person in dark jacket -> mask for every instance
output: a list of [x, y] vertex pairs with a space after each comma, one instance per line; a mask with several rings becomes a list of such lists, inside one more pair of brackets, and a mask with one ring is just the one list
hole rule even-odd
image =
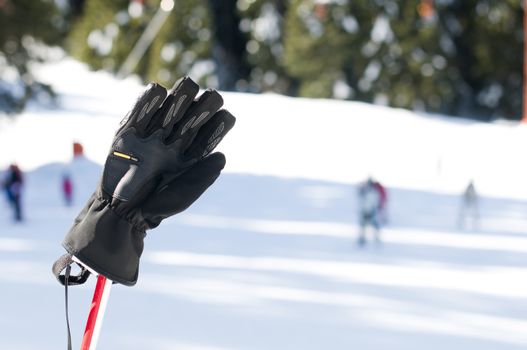
[[22, 213], [21, 198], [23, 183], [23, 176], [22, 172], [16, 164], [12, 164], [7, 171], [5, 178], [3, 182], [3, 187], [7, 197], [8, 201], [13, 209], [14, 213], [14, 219], [18, 222], [22, 221]]

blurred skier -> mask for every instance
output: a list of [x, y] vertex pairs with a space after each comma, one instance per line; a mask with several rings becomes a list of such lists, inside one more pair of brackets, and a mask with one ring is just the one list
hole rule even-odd
[[384, 225], [388, 222], [387, 205], [388, 198], [387, 195], [387, 191], [385, 187], [379, 182], [377, 181], [373, 181], [375, 187], [379, 193], [380, 198], [379, 202], [378, 213], [378, 217], [380, 225]]
[[3, 182], [3, 187], [7, 197], [9, 203], [13, 209], [14, 213], [14, 219], [19, 222], [22, 221], [21, 195], [23, 183], [23, 176], [21, 171], [16, 164], [12, 164], [7, 171], [5, 178]]
[[359, 212], [360, 230], [358, 242], [361, 247], [366, 244], [366, 231], [368, 226], [371, 226], [374, 232], [375, 240], [380, 244], [380, 216], [385, 207], [387, 197], [384, 187], [379, 183], [370, 177], [368, 180], [359, 187]]
[[460, 228], [464, 228], [466, 223], [470, 220], [472, 221], [472, 228], [477, 228], [479, 225], [479, 220], [478, 197], [473, 180], [470, 181], [465, 190], [462, 197], [462, 201], [458, 221], [458, 225]]
[[70, 206], [72, 205], [73, 197], [73, 185], [70, 174], [68, 173], [64, 173], [62, 179], [62, 188], [63, 196], [66, 206]]

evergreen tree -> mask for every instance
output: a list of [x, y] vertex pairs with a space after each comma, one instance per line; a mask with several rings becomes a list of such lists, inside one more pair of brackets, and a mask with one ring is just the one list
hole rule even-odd
[[146, 21], [132, 18], [128, 12], [129, 0], [123, 0], [107, 1], [101, 0], [90, 0], [85, 3], [83, 13], [73, 25], [68, 38], [68, 48], [73, 56], [87, 63], [94, 69], [98, 69], [117, 70], [124, 61], [127, 55], [139, 37], [142, 28], [146, 26]]
[[250, 75], [248, 79], [249, 89], [253, 91], [266, 91], [270, 90], [281, 93], [296, 95], [297, 91], [297, 82], [286, 70], [283, 64], [284, 56], [284, 34], [285, 18], [290, 2], [286, 0], [239, 0], [237, 4], [241, 19], [239, 28], [247, 37], [245, 52], [250, 68]]
[[208, 1], [212, 14], [214, 35], [212, 54], [216, 63], [216, 71], [219, 83], [218, 87], [222, 90], [238, 90], [242, 87], [240, 83], [247, 81], [249, 73], [249, 66], [246, 60], [245, 54], [247, 42], [247, 38], [240, 29], [240, 23], [241, 19], [237, 9], [238, 0], [224, 0], [222, 1], [210, 0]]
[[[172, 85], [178, 78], [189, 73], [196, 79], [202, 81], [211, 75], [214, 69], [212, 62], [205, 62], [210, 56], [211, 29], [210, 14], [206, 0], [177, 0], [177, 11], [172, 10], [167, 19], [133, 72], [137, 74], [145, 81], [155, 81], [168, 86]], [[94, 69], [103, 69], [114, 72], [118, 71], [159, 8], [160, 0], [146, 0], [142, 2], [125, 0], [108, 1], [102, 0], [91, 0], [86, 3], [83, 16], [75, 23], [69, 37], [69, 50], [76, 57], [86, 62]]]
[[213, 32], [209, 8], [206, 0], [177, 0], [177, 10], [173, 10], [153, 42], [146, 61], [149, 65], [144, 76], [146, 81], [157, 81], [168, 86], [172, 85], [176, 80], [185, 75], [189, 75], [201, 84], [209, 86], [217, 86], [218, 82], [208, 79], [215, 74], [215, 64], [211, 57], [211, 48]]
[[343, 65], [349, 57], [343, 48], [351, 45], [353, 37], [346, 29], [345, 19], [347, 14], [344, 6], [338, 3], [331, 3], [306, 0], [293, 0], [287, 13], [284, 37], [284, 63], [287, 73], [299, 80], [299, 95], [309, 97], [333, 97], [333, 87], [342, 74]]
[[521, 1], [511, 0], [466, 0], [461, 2], [450, 2], [440, 8], [439, 17], [443, 32], [450, 37], [456, 52], [455, 64], [459, 69], [460, 79], [464, 83], [457, 92], [458, 99], [457, 104], [458, 108], [457, 112], [464, 114], [470, 113], [489, 118], [496, 116], [504, 116], [508, 118], [517, 119], [521, 117], [522, 94], [523, 47], [524, 43], [523, 30], [523, 10]]
[[[348, 82], [356, 85], [359, 98], [369, 101], [381, 101], [395, 107], [425, 109], [431, 111], [441, 111], [446, 112], [453, 102], [455, 94], [453, 86], [460, 79], [456, 68], [450, 64], [455, 52], [441, 44], [441, 33], [438, 26], [437, 18], [432, 14], [425, 18], [418, 10], [422, 0], [392, 1], [377, 1], [375, 13], [368, 24], [371, 28], [369, 35], [360, 45], [357, 55], [353, 55], [352, 62], [368, 60], [362, 75], [354, 74], [359, 80]], [[364, 4], [369, 7], [373, 5]]]
[[5, 0], [0, 3], [0, 77], [0, 111], [4, 111], [9, 113], [21, 111], [30, 99], [42, 93], [53, 96], [51, 87], [36, 81], [29, 67], [29, 63], [33, 61], [39, 61], [44, 58], [36, 47], [41, 43], [52, 45], [60, 43], [63, 30], [65, 24], [60, 18], [58, 10], [53, 1], [14, 0]]

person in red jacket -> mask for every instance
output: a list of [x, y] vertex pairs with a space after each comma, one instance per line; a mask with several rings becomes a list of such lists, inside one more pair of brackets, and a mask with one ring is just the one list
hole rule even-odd
[[385, 188], [377, 181], [370, 177], [369, 177], [366, 182], [360, 185], [359, 190], [359, 214], [360, 230], [358, 242], [360, 246], [366, 245], [366, 232], [368, 225], [373, 228], [375, 239], [379, 244], [380, 240], [380, 226], [386, 222], [386, 213], [387, 193]]
[[379, 182], [374, 180], [373, 184], [375, 187], [379, 194], [378, 217], [379, 221], [382, 225], [386, 224], [388, 220], [387, 215], [387, 191], [385, 187]]

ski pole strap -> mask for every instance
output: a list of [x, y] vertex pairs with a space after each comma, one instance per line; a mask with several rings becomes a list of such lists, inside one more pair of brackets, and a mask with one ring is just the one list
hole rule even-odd
[[[60, 258], [56, 260], [52, 267], [52, 271], [54, 275], [57, 279], [62, 285], [77, 285], [84, 284], [90, 276], [90, 271], [83, 266], [77, 263], [81, 270], [78, 275], [70, 275], [71, 269], [71, 264], [74, 262], [71, 254], [63, 254]], [[66, 274], [61, 274], [65, 269], [68, 274], [68, 278], [66, 278]]]
[[68, 341], [67, 350], [72, 350], [71, 334], [70, 327], [69, 319], [68, 302], [68, 285], [71, 269], [71, 265], [67, 265], [64, 276], [65, 296], [65, 309], [66, 317], [67, 331]]
[[[74, 261], [71, 254], [65, 254], [54, 262], [52, 267], [52, 271], [55, 276], [60, 283], [65, 286], [65, 307], [68, 343], [67, 348], [68, 350], [72, 349], [71, 335], [69, 319], [68, 302], [68, 286], [73, 285], [79, 285], [85, 283], [91, 273], [84, 267], [77, 263], [81, 270], [78, 275], [71, 275], [71, 266]], [[64, 270], [64, 274], [60, 274], [63, 272]]]

